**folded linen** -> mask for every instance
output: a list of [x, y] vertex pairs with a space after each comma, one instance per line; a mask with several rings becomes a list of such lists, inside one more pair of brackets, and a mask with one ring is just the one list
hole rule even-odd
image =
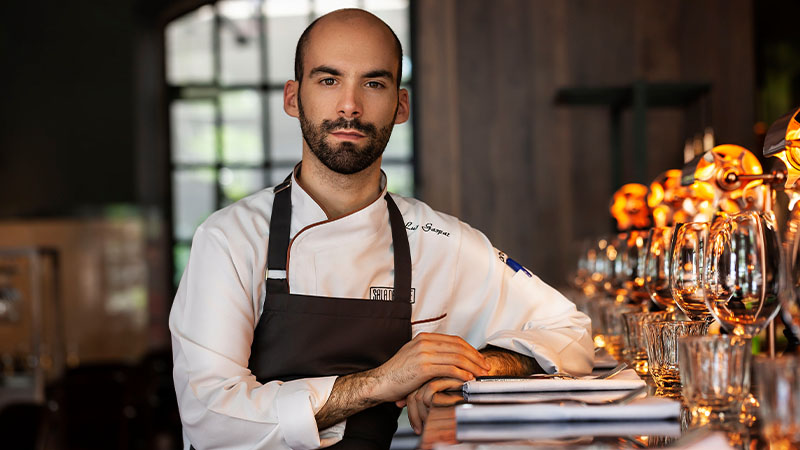
[[655, 421], [595, 421], [551, 423], [553, 422], [527, 423], [462, 423], [457, 426], [456, 433], [456, 439], [460, 441], [494, 441], [558, 439], [576, 438], [585, 436], [598, 437], [633, 436], [655, 436], [678, 437], [682, 434], [680, 424], [677, 420], [657, 420]]
[[544, 378], [526, 377], [481, 379], [465, 382], [462, 389], [465, 394], [490, 393], [529, 392], [578, 391], [631, 390], [640, 388], [646, 384], [632, 369], [627, 369], [611, 379], [597, 379], [590, 376], [577, 379]]
[[557, 403], [509, 404], [465, 404], [457, 406], [455, 410], [457, 423], [476, 422], [550, 422], [573, 421], [652, 421], [674, 419], [680, 417], [680, 402], [672, 399], [653, 397], [648, 397], [625, 404], [589, 405], [569, 402]]
[[[505, 404], [512, 403], [532, 403], [570, 401], [576, 401], [590, 403], [599, 403], [617, 400], [630, 394], [630, 390], [605, 390], [601, 391], [584, 391], [564, 392], [560, 391], [546, 392], [523, 392], [501, 393], [463, 393], [463, 398], [467, 403], [478, 404], [501, 403]], [[646, 393], [642, 392], [640, 396], [645, 397]]]

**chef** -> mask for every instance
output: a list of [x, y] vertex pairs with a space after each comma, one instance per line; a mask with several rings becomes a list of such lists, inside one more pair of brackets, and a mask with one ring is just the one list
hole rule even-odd
[[347, 9], [327, 14], [311, 24], [298, 41], [294, 79], [284, 87], [284, 110], [299, 120], [303, 136], [302, 161], [283, 183], [256, 193], [211, 215], [195, 232], [190, 257], [170, 314], [174, 361], [174, 376], [186, 448], [266, 449], [293, 448], [388, 448], [401, 407], [406, 406], [412, 424], [419, 433], [434, 392], [459, 387], [463, 382], [482, 375], [564, 371], [580, 374], [591, 371], [593, 354], [588, 318], [556, 291], [492, 246], [483, 234], [455, 218], [432, 210], [424, 202], [388, 193], [380, 159], [394, 125], [407, 121], [409, 113], [408, 91], [399, 88], [402, 50], [396, 36], [386, 24], [366, 11]]

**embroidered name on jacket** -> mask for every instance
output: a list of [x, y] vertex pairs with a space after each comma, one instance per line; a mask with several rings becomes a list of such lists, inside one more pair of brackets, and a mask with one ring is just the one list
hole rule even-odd
[[451, 234], [447, 231], [437, 228], [430, 223], [426, 223], [421, 228], [420, 225], [409, 221], [405, 225], [407, 230], [413, 231], [419, 229], [427, 233], [431, 233], [447, 237]]
[[[372, 300], [389, 301], [393, 301], [394, 291], [393, 287], [370, 287], [369, 292], [369, 299]], [[411, 299], [410, 303], [415, 303], [415, 288], [411, 288]]]

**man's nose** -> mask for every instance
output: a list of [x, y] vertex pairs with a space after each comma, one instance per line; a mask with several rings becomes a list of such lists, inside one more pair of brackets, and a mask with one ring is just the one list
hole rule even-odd
[[341, 90], [341, 95], [339, 99], [338, 110], [339, 116], [347, 118], [354, 118], [358, 117], [363, 113], [360, 96], [357, 87], [353, 86], [348, 86]]

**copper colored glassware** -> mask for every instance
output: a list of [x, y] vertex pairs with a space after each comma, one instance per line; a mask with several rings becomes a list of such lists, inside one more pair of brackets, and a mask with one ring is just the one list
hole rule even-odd
[[755, 363], [755, 378], [760, 406], [757, 411], [763, 436], [768, 440], [770, 448], [781, 449], [789, 449], [800, 448], [800, 356], [793, 355], [774, 359], [758, 358]]
[[644, 267], [644, 286], [650, 298], [655, 304], [668, 311], [674, 311], [677, 307], [670, 288], [669, 270], [670, 264], [670, 248], [674, 227], [654, 227], [648, 232], [646, 253]]
[[742, 410], [742, 406], [750, 391], [750, 369], [752, 356], [750, 341], [737, 336], [710, 335], [708, 336], [685, 336], [678, 339], [678, 351], [683, 397], [690, 411], [692, 425], [738, 421]]
[[706, 297], [706, 304], [713, 316], [729, 331], [735, 335], [750, 338], [759, 333], [776, 315], [780, 306], [780, 299], [787, 286], [788, 271], [784, 261], [784, 253], [772, 215], [753, 211], [743, 211], [732, 215], [722, 224], [713, 228], [709, 241], [703, 291]]
[[707, 333], [709, 322], [705, 321], [652, 321], [643, 325], [647, 347], [647, 351], [650, 374], [658, 387], [664, 390], [671, 390], [678, 391], [681, 386], [677, 347], [679, 338], [684, 336], [703, 335]]
[[627, 349], [625, 344], [626, 327], [623, 314], [627, 313], [638, 312], [643, 312], [643, 306], [616, 302], [606, 302], [607, 307], [603, 310], [605, 329], [605, 347], [609, 354], [617, 360], [624, 361], [626, 356], [625, 352]]
[[710, 224], [704, 222], [688, 222], [676, 225], [674, 235], [671, 243], [670, 286], [672, 295], [678, 307], [692, 320], [707, 320], [711, 314], [706, 305], [703, 285], [706, 271], [705, 267]]
[[649, 366], [647, 356], [647, 347], [644, 335], [643, 325], [650, 321], [668, 321], [674, 319], [674, 313], [666, 311], [657, 311], [655, 312], [638, 312], [624, 313], [623, 316], [626, 325], [625, 354], [626, 362], [636, 371], [639, 376], [646, 376], [649, 372]]

